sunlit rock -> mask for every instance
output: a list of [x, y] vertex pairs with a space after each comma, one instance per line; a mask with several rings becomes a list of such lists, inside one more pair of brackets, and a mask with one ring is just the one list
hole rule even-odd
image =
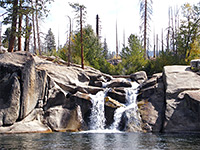
[[130, 79], [133, 81], [135, 81], [139, 83], [140, 84], [144, 82], [146, 79], [147, 81], [147, 76], [145, 71], [140, 71], [135, 73], [134, 73], [130, 75]]
[[[188, 66], [165, 66], [164, 69], [164, 82], [166, 90], [166, 103], [165, 120], [163, 128], [164, 133], [165, 132], [195, 132], [200, 130], [199, 123], [199, 118], [197, 110], [199, 109], [194, 105], [193, 104], [199, 104], [198, 100], [195, 100], [195, 103], [193, 103], [194, 101], [192, 97], [195, 95], [199, 95], [197, 91], [195, 90], [200, 90], [200, 76], [196, 73], [191, 71], [190, 67]], [[198, 99], [199, 96], [195, 96]], [[192, 92], [187, 92], [187, 91], [191, 91]]]
[[54, 131], [79, 131], [83, 129], [83, 123], [84, 123], [81, 112], [80, 107], [81, 106], [78, 106], [75, 108], [71, 110], [64, 108], [60, 107], [56, 106], [58, 107], [53, 107], [49, 109], [45, 112], [44, 119], [45, 119], [48, 126]]
[[126, 105], [124, 105], [113, 99], [109, 97], [105, 97], [105, 105], [109, 107], [114, 108], [124, 107]]
[[20, 110], [19, 119], [22, 119], [26, 117], [35, 107], [38, 101], [38, 99], [43, 99], [44, 97], [43, 98], [45, 91], [44, 92], [45, 84], [45, 71], [37, 70], [35, 67], [35, 62], [34, 57], [32, 54], [25, 52], [17, 52], [13, 53], [5, 53], [0, 55], [0, 61], [1, 75], [2, 73], [5, 75], [11, 73], [16, 73], [18, 76], [20, 84], [20, 94], [21, 92], [20, 101]]
[[126, 79], [122, 78], [118, 78], [114, 79], [109, 82], [108, 82], [106, 87], [112, 88], [117, 87], [131, 87], [132, 86], [130, 82]]

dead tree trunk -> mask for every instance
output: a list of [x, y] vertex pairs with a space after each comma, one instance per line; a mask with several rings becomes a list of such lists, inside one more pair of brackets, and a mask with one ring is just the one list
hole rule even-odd
[[164, 52], [164, 46], [163, 33], [163, 28], [162, 31], [162, 36], [161, 34], [162, 38], [161, 36], [162, 42], [162, 52]]
[[84, 68], [84, 59], [83, 46], [83, 37], [82, 24], [82, 7], [80, 7], [80, 25], [81, 39], [81, 64], [83, 70]]
[[99, 39], [99, 17], [97, 13], [96, 18], [96, 35]]
[[68, 66], [70, 66], [70, 64], [71, 60], [70, 62], [71, 54], [71, 18], [68, 16], [70, 22], [69, 35], [69, 40], [68, 53]]
[[147, 0], [145, 0], [145, 6], [144, 19], [144, 58], [147, 59], [147, 51], [146, 49], [147, 45], [146, 47], [147, 43]]

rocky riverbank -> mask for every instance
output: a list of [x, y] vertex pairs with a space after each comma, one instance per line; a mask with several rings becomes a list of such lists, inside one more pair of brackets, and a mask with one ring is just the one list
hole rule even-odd
[[[114, 78], [88, 66], [83, 71], [80, 66], [73, 64], [69, 67], [64, 61], [53, 57], [40, 57], [24, 52], [17, 52], [13, 53], [8, 53], [0, 54], [0, 133], [20, 133], [41, 132], [64, 131], [77, 131], [88, 130], [92, 104], [90, 94], [95, 94], [108, 88], [110, 88], [105, 99], [105, 110], [106, 126], [112, 125], [114, 112], [117, 108], [122, 107], [126, 102], [125, 88], [131, 87], [131, 82], [120, 76]], [[141, 126], [143, 131], [148, 132], [199, 132], [199, 124], [200, 76], [196, 73], [191, 71], [189, 66], [166, 66], [162, 73], [154, 75], [148, 80], [145, 72], [141, 71], [128, 76], [131, 80], [140, 83], [140, 88], [138, 98], [138, 105], [141, 118]], [[121, 124], [124, 126], [119, 128], [124, 131], [135, 131], [132, 123], [123, 123], [127, 120], [122, 117]], [[128, 117], [131, 118], [131, 112]]]
[[189, 66], [165, 66], [162, 73], [153, 75], [153, 77], [141, 84], [140, 93], [138, 97], [139, 110], [141, 114], [142, 118], [143, 126], [143, 130], [150, 132], [163, 132], [167, 133], [172, 132], [191, 133], [195, 132], [195, 133], [200, 131], [200, 114], [199, 116], [200, 108], [200, 77], [197, 73], [192, 71]]

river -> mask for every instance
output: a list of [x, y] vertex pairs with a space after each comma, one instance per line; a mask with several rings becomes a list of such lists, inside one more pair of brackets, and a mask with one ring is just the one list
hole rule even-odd
[[121, 149], [134, 150], [140, 149], [147, 150], [145, 149], [152, 150], [166, 149], [173, 150], [179, 149], [183, 150], [185, 149], [192, 150], [200, 150], [200, 135], [196, 134], [161, 134], [139, 133], [123, 133], [125, 132], [117, 133], [70, 133], [64, 132], [62, 133], [46, 133], [40, 134], [42, 133], [28, 134], [14, 134], [0, 135], [0, 149], [3, 150], [13, 149], [28, 150], [62, 150], [66, 149], [73, 150], [105, 150], [123, 150]]

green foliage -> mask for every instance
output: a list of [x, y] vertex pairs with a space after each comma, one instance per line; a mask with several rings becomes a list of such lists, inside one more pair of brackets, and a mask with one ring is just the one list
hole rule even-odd
[[200, 31], [200, 3], [196, 6], [197, 5], [192, 6], [188, 3], [187, 3], [183, 5], [182, 8], [183, 19], [181, 20], [181, 24], [176, 36], [177, 54], [179, 55], [181, 59], [186, 61], [187, 62], [193, 58], [199, 56], [199, 51], [194, 49], [198, 49], [197, 45], [199, 45]]
[[140, 70], [142, 70], [146, 63], [146, 61], [143, 56], [144, 56], [144, 48], [143, 50], [142, 45], [140, 39], [135, 35], [131, 34], [129, 37], [128, 42], [128, 47], [124, 47], [122, 50], [122, 53], [120, 54], [122, 59], [122, 64], [119, 64], [123, 66], [124, 67], [120, 67], [122, 72], [120, 73], [125, 74], [130, 74]]
[[106, 37], [104, 40], [102, 53], [104, 58], [107, 59], [108, 59], [109, 55], [108, 57], [108, 46], [106, 41]]
[[7, 48], [8, 48], [9, 44], [8, 46], [10, 37], [11, 28], [7, 28], [5, 32], [2, 37], [3, 39], [3, 41], [2, 42], [4, 47]]
[[[183, 7], [183, 14], [184, 18], [180, 24], [180, 27], [175, 34], [176, 47], [177, 53], [166, 51], [168, 52], [161, 52], [157, 58], [147, 60], [143, 57], [145, 52], [143, 48], [142, 41], [135, 34], [131, 34], [128, 39], [128, 46], [123, 48], [120, 55], [122, 60], [122, 62], [117, 65], [113, 65], [108, 63], [106, 59], [109, 59], [115, 56], [109, 53], [107, 44], [105, 39], [103, 43], [101, 43], [98, 38], [95, 34], [90, 24], [83, 28], [83, 38], [84, 60], [85, 64], [93, 67], [101, 71], [112, 75], [123, 74], [130, 74], [139, 71], [143, 70], [147, 72], [148, 76], [158, 73], [163, 71], [163, 67], [167, 65], [185, 65], [189, 63], [191, 59], [199, 58], [200, 52], [200, 14], [200, 3], [196, 6], [191, 6], [186, 3]], [[71, 51], [71, 58], [73, 63], [81, 64], [81, 35], [80, 31], [75, 31], [72, 36]], [[68, 44], [57, 52], [54, 49], [51, 54], [60, 57], [67, 62]], [[72, 6], [79, 17], [78, 11], [79, 13], [80, 6], [79, 4], [72, 4]], [[149, 1], [150, 3], [153, 1]]]
[[148, 60], [148, 61], [144, 67], [143, 70], [146, 71], [149, 76], [153, 75], [153, 74], [162, 72], [163, 71], [163, 67], [169, 65], [184, 65], [186, 64], [185, 61], [181, 60], [179, 57], [179, 56], [172, 54], [174, 53], [166, 52], [162, 52], [156, 59], [152, 59]]
[[77, 22], [77, 29], [79, 29], [81, 23], [80, 22], [80, 8], [82, 11], [82, 22], [85, 23], [87, 11], [86, 12], [86, 7], [83, 5], [78, 4], [80, 3], [69, 3], [70, 6], [74, 9], [76, 22]]
[[[101, 43], [99, 43], [98, 39], [95, 34], [91, 26], [89, 25], [83, 29], [83, 37], [84, 55], [84, 60], [90, 64], [88, 65], [90, 65], [96, 68], [100, 68], [99, 63], [99, 61], [102, 55], [101, 52], [102, 50]], [[80, 61], [80, 57], [81, 53], [80, 48], [81, 50], [80, 36], [80, 32], [75, 32], [77, 33], [73, 36], [72, 43], [73, 41], [72, 48], [72, 56], [73, 62], [79, 63]]]

